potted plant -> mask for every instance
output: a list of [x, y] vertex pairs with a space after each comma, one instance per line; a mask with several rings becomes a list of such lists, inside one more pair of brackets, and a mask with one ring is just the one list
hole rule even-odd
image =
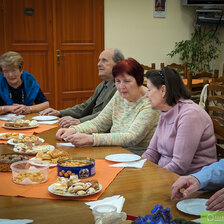
[[206, 31], [206, 29], [202, 30], [201, 28], [195, 28], [195, 32], [191, 34], [192, 36], [193, 37], [189, 40], [184, 40], [175, 43], [175, 48], [168, 54], [167, 55], [172, 57], [177, 54], [180, 54], [180, 59], [185, 62], [186, 60], [188, 69], [194, 73], [196, 73], [204, 71], [211, 72], [210, 65], [211, 62], [219, 57], [220, 50], [219, 48], [223, 43], [223, 42], [219, 40], [218, 35], [215, 31]]

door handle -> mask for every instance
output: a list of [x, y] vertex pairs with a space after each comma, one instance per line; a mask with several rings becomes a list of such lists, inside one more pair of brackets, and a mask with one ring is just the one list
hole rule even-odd
[[60, 66], [60, 50], [58, 49], [56, 50], [57, 54], [57, 65]]

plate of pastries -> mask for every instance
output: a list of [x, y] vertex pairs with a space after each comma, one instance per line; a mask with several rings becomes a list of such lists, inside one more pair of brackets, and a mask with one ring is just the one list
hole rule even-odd
[[35, 145], [43, 143], [45, 140], [35, 135], [28, 136], [24, 135], [23, 135], [13, 138], [10, 139], [6, 142], [11, 145], [15, 145], [19, 143], [33, 143]]
[[0, 135], [0, 139], [3, 140], [7, 140], [21, 137], [23, 134], [21, 133], [16, 133], [13, 132], [9, 133], [1, 133]]
[[39, 161], [46, 161], [50, 163], [50, 167], [57, 166], [57, 164], [58, 160], [64, 158], [68, 158], [69, 154], [69, 153], [65, 151], [59, 150], [55, 148], [55, 149], [47, 151], [41, 151], [37, 153], [35, 157], [31, 159], [32, 160], [30, 161], [35, 160], [35, 164], [36, 163]]
[[7, 129], [29, 129], [34, 128], [39, 126], [39, 123], [35, 120], [31, 120], [33, 121], [27, 120], [20, 119], [16, 120], [2, 124], [4, 125], [1, 126]]
[[30, 142], [22, 143], [18, 143], [14, 145], [13, 151], [20, 154], [31, 155], [35, 155], [39, 152], [45, 152], [53, 150], [55, 147], [46, 143], [40, 141], [35, 143]]
[[0, 172], [11, 172], [11, 168], [10, 167], [12, 163], [25, 160], [29, 160], [29, 157], [27, 155], [23, 155], [12, 153], [9, 153], [5, 154], [1, 154], [0, 157]]
[[101, 191], [102, 189], [102, 185], [97, 182], [99, 181], [95, 179], [89, 180], [80, 180], [77, 175], [72, 175], [74, 176], [70, 176], [70, 178], [58, 177], [58, 178], [57, 182], [49, 186], [48, 189], [49, 192], [55, 195], [67, 197], [83, 197], [92, 195], [97, 193]]

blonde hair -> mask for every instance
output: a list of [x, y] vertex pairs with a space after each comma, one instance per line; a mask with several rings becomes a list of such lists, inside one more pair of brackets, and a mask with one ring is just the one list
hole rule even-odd
[[24, 61], [22, 57], [19, 53], [12, 51], [8, 51], [10, 52], [7, 52], [2, 55], [1, 54], [0, 61], [0, 71], [2, 74], [2, 67], [19, 68], [20, 72], [23, 68]]

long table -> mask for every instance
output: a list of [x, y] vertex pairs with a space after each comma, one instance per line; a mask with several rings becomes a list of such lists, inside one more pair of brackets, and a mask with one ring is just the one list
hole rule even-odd
[[[182, 217], [188, 220], [194, 219], [199, 217], [181, 213], [176, 207], [177, 201], [173, 201], [170, 199], [171, 191], [171, 186], [178, 177], [178, 175], [167, 170], [151, 162], [147, 161], [142, 169], [130, 168], [126, 168], [120, 172], [113, 182], [109, 186], [99, 199], [101, 199], [115, 195], [122, 195], [126, 199], [123, 207], [123, 211], [132, 216], [144, 216], [150, 213], [151, 209], [157, 204], [161, 204], [164, 208], [169, 207], [174, 217]], [[33, 219], [35, 223], [41, 224], [58, 223], [80, 223], [91, 224], [95, 222], [90, 209], [81, 201], [59, 200], [38, 199], [18, 197], [14, 197], [0, 196], [0, 218], [19, 219]], [[63, 149], [76, 156], [88, 156], [97, 159], [104, 159], [106, 155], [117, 153], [127, 153], [127, 151], [121, 147], [84, 147], [80, 148], [64, 147], [56, 147], [59, 149]], [[55, 146], [58, 141], [56, 140], [55, 135], [58, 128], [55, 128], [48, 131], [38, 134], [38, 136], [44, 139], [48, 143]], [[10, 152], [12, 152], [12, 146], [0, 144], [0, 154]], [[208, 198], [209, 194], [197, 192], [192, 195], [192, 197], [204, 197]]]

